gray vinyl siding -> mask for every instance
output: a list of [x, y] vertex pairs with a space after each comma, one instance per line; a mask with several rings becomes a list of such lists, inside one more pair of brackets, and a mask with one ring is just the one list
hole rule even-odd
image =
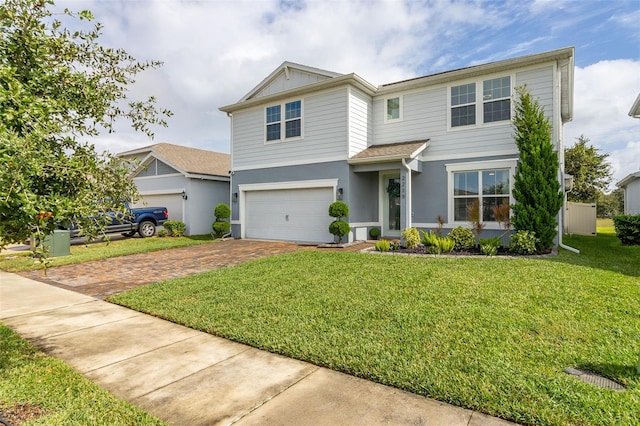
[[173, 176], [159, 176], [152, 178], [143, 178], [145, 179], [134, 178], [134, 182], [139, 192], [155, 192], [159, 193], [165, 191], [168, 193], [180, 192], [187, 187], [188, 179], [183, 176], [185, 175], [175, 175]]
[[[347, 219], [351, 222], [369, 222], [378, 220], [378, 172], [354, 173], [346, 161], [336, 161], [327, 163], [296, 166], [255, 169], [235, 172], [233, 176], [232, 192], [239, 192], [239, 185], [248, 184], [280, 182], [305, 181], [323, 179], [338, 179], [338, 187], [343, 188], [344, 194], [343, 200], [350, 206], [350, 215]], [[239, 220], [238, 204], [234, 203], [232, 207], [232, 220]]]
[[[447, 117], [449, 113], [447, 102], [449, 86], [439, 86], [405, 93], [390, 94], [373, 99], [374, 145], [429, 139], [431, 144], [424, 153], [423, 158], [471, 157], [485, 153], [505, 153], [516, 152], [511, 122], [502, 122], [466, 128], [448, 129]], [[540, 102], [549, 118], [553, 117], [553, 66], [548, 66], [516, 72], [512, 88], [526, 84], [531, 93]], [[384, 123], [384, 99], [397, 95], [403, 97], [403, 120], [396, 122]], [[512, 70], [495, 76], [514, 75]], [[483, 77], [479, 77], [476, 81], [481, 81]], [[451, 85], [459, 84], [454, 81]]]
[[352, 88], [349, 95], [350, 99], [349, 118], [349, 150], [348, 154], [349, 158], [367, 148], [369, 142], [371, 137], [372, 127], [372, 106], [370, 97], [359, 91]]
[[233, 124], [233, 166], [234, 170], [241, 168], [275, 166], [285, 163], [305, 163], [312, 159], [323, 161], [340, 157], [347, 158], [348, 119], [348, 92], [346, 88], [342, 88], [302, 98], [303, 106], [302, 138], [288, 141], [265, 143], [265, 108], [261, 107], [234, 113]]
[[285, 77], [284, 71], [272, 82], [262, 90], [253, 96], [253, 98], [258, 98], [285, 91], [291, 89], [303, 86], [327, 79], [327, 77], [316, 74], [311, 74], [292, 69], [290, 69], [288, 78]]
[[545, 114], [551, 120], [553, 116], [553, 69], [552, 65], [547, 67], [518, 72], [516, 74], [516, 83], [514, 87], [526, 85], [527, 88], [534, 98], [538, 100], [539, 104], [544, 108]]
[[153, 159], [150, 163], [141, 170], [136, 176], [137, 177], [155, 176], [173, 174], [180, 172], [163, 162], [156, 159]]

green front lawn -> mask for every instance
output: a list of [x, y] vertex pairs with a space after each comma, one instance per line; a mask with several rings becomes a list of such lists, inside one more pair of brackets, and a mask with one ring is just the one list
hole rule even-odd
[[52, 425], [163, 425], [164, 423], [125, 401], [120, 400], [87, 379], [60, 360], [47, 356], [22, 339], [8, 328], [0, 324], [0, 413], [15, 426], [22, 419], [32, 419], [29, 424]]
[[[201, 244], [212, 243], [211, 235], [180, 237], [173, 237], [129, 238], [108, 242], [97, 242], [84, 245], [72, 245], [70, 249], [70, 255], [50, 258], [49, 267], [80, 263], [90, 261], [161, 250]], [[35, 260], [30, 256], [30, 251], [20, 253], [5, 253], [0, 256], [0, 269], [10, 272], [17, 272], [42, 268], [41, 263]]]
[[[314, 251], [303, 251], [268, 258], [181, 279], [146, 286], [112, 297], [111, 301], [217, 335], [471, 409], [526, 424], [640, 424], [640, 377], [634, 372], [640, 350], [640, 247], [622, 247], [613, 234], [604, 234], [597, 237], [565, 237], [565, 243], [584, 250], [580, 255], [563, 250], [556, 258], [417, 257]], [[566, 367], [592, 370], [628, 387], [624, 393], [606, 390], [584, 383], [562, 371]]]

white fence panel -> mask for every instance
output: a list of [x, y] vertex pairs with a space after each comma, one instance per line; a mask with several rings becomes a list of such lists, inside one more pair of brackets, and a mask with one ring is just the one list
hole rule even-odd
[[565, 234], [573, 234], [595, 236], [596, 234], [596, 213], [597, 211], [596, 204], [567, 202], [565, 210]]

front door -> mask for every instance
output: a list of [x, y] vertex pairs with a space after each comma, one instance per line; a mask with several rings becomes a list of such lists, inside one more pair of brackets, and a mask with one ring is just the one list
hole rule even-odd
[[397, 173], [393, 174], [387, 174], [383, 176], [382, 183], [383, 213], [383, 236], [390, 237], [399, 237], [401, 232], [400, 227], [400, 199], [401, 201], [400, 192], [401, 188], [400, 183], [400, 175]]

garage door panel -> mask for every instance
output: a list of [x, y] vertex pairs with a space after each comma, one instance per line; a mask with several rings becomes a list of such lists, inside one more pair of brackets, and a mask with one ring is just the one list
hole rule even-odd
[[328, 206], [333, 200], [333, 188], [308, 188], [306, 189], [295, 189], [260, 191], [247, 192], [245, 203], [245, 237], [250, 238], [275, 239], [292, 241], [327, 242], [333, 239], [327, 228], [333, 219], [328, 216]]

